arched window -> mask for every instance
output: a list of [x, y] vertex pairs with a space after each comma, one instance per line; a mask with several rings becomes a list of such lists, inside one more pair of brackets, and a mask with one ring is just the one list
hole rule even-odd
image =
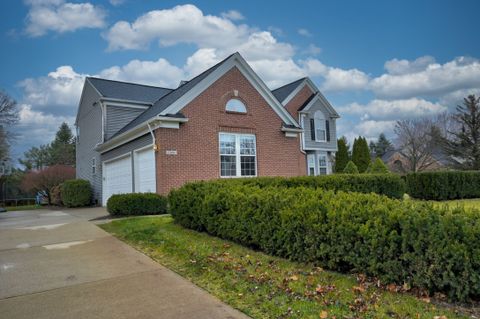
[[226, 111], [240, 113], [245, 113], [247, 112], [246, 107], [240, 100], [236, 99], [230, 99], [226, 104]]
[[314, 114], [315, 131], [315, 135], [316, 141], [326, 141], [326, 120], [324, 114], [320, 111], [316, 111]]

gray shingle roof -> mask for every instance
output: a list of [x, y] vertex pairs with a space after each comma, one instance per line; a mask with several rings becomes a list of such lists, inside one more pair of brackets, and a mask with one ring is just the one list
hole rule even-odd
[[200, 82], [232, 56], [232, 54], [220, 62], [205, 71], [196, 77], [185, 83], [176, 89], [163, 96], [155, 102], [153, 106], [146, 110], [136, 118], [121, 129], [111, 138], [113, 138], [121, 134], [154, 117], [159, 114], [176, 101], [196, 86]]
[[103, 97], [108, 98], [120, 99], [132, 101], [136, 101], [150, 103], [152, 103], [174, 90], [166, 88], [119, 81], [110, 80], [92, 77], [88, 77], [88, 79], [92, 85], [96, 88]]
[[287, 96], [296, 89], [302, 82], [306, 78], [302, 78], [287, 84], [276, 89], [272, 90], [273, 95], [279, 100], [277, 101], [283, 102]]

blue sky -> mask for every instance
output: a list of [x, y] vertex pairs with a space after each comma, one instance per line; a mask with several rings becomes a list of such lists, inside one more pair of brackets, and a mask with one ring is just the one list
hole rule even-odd
[[359, 134], [374, 139], [382, 131], [391, 137], [395, 121], [399, 119], [434, 115], [454, 108], [465, 95], [480, 92], [480, 44], [477, 36], [480, 1], [318, 1], [292, 3], [287, 1], [202, 1], [188, 2], [115, 0], [95, 1], [79, 0], [0, 1], [0, 34], [2, 46], [0, 53], [0, 87], [18, 101], [20, 109], [19, 137], [13, 148], [13, 155], [16, 159], [30, 146], [49, 142], [61, 121], [73, 124], [84, 77], [90, 75], [149, 84], [175, 87], [179, 81], [193, 76], [235, 51], [239, 51], [272, 89], [303, 76], [310, 76], [342, 116], [339, 122], [339, 133], [351, 138]]

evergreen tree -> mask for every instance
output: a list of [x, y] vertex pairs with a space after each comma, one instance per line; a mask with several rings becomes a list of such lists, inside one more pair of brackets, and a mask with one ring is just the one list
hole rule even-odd
[[352, 155], [352, 159], [353, 163], [357, 166], [359, 172], [361, 173], [365, 172], [367, 168], [370, 163], [370, 153], [368, 145], [366, 139], [360, 136], [357, 140], [356, 138], [353, 145]]
[[375, 145], [375, 154], [377, 157], [381, 157], [387, 152], [393, 149], [393, 145], [392, 144], [386, 137], [384, 133], [381, 133], [379, 136], [377, 143]]
[[390, 173], [389, 169], [387, 167], [381, 159], [377, 157], [374, 161], [370, 163], [366, 171], [366, 173], [375, 174], [385, 174]]
[[75, 166], [75, 139], [70, 128], [66, 122], [62, 123], [57, 132], [54, 141], [50, 144], [49, 151], [50, 155], [49, 162], [50, 165], [62, 165]]
[[346, 137], [342, 136], [337, 142], [338, 146], [338, 151], [336, 152], [335, 159], [335, 167], [334, 165], [335, 172], [341, 173], [344, 169], [350, 159], [348, 148], [349, 148]]
[[375, 155], [376, 155], [376, 143], [374, 141], [370, 141], [369, 146], [370, 154]]
[[350, 161], [349, 161], [345, 167], [343, 171], [343, 173], [348, 174], [358, 174], [359, 172], [358, 168], [357, 167], [354, 162]]
[[28, 171], [33, 169], [36, 170], [40, 170], [47, 167], [50, 162], [50, 149], [48, 145], [40, 145], [40, 147], [33, 147], [24, 153], [24, 157], [21, 159], [19, 159], [20, 164], [24, 165], [25, 169]]
[[445, 148], [448, 154], [456, 158], [460, 159], [457, 164], [461, 169], [472, 170], [480, 170], [480, 97], [477, 98], [475, 95], [470, 95], [464, 99], [463, 105], [458, 105], [456, 109], [456, 113], [453, 118], [458, 125], [459, 129], [451, 133], [452, 137], [446, 141], [446, 146]]

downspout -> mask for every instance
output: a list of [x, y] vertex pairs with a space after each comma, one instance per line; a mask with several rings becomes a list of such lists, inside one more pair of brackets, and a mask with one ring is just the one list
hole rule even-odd
[[306, 156], [306, 152], [304, 150], [304, 114], [300, 114], [300, 121], [301, 127], [303, 130], [300, 134], [300, 149], [301, 153], [305, 154]]
[[153, 146], [153, 150], [156, 151], [157, 151], [157, 147], [155, 134], [154, 133], [151, 127], [150, 122], [147, 122], [147, 125], [150, 133], [152, 137]]

